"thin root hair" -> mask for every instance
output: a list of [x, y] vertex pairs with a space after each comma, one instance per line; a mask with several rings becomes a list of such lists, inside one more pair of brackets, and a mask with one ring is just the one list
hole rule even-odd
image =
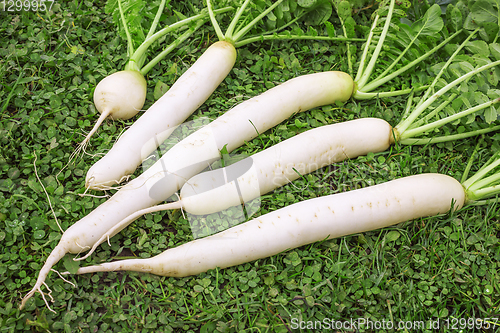
[[75, 288], [76, 288], [76, 284], [75, 284], [72, 282], [64, 278], [60, 272], [54, 269], [52, 269], [50, 270], [58, 274], [59, 277], [65, 282], [71, 285]]
[[54, 217], [56, 223], [62, 233], [65, 233], [60, 225], [54, 210], [49, 196], [45, 188], [45, 187], [41, 181], [38, 174], [36, 165], [37, 157], [36, 153], [34, 151], [34, 157], [35, 155], [34, 163], [33, 161], [35, 175], [38, 181], [41, 185], [44, 192], [46, 196], [52, 213]]

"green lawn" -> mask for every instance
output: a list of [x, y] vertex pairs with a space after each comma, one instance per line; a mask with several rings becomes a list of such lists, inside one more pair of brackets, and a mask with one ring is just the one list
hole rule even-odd
[[[85, 173], [133, 121], [106, 121], [91, 140], [85, 156], [56, 176], [98, 116], [92, 101], [93, 89], [103, 77], [123, 67], [127, 58], [125, 43], [104, 11], [104, 2], [78, 1], [56, 1], [51, 12], [0, 12], [0, 332], [288, 332], [329, 331], [308, 328], [320, 321], [332, 326], [331, 331], [355, 332], [351, 329], [335, 329], [335, 321], [355, 321], [360, 332], [386, 332], [402, 323], [401, 332], [447, 331], [460, 327], [462, 332], [483, 331], [500, 331], [500, 208], [498, 204], [467, 207], [455, 213], [405, 222], [389, 228], [316, 243], [232, 268], [211, 270], [195, 277], [171, 278], [139, 273], [116, 272], [67, 277], [76, 288], [52, 272], [46, 282], [52, 293], [54, 314], [47, 309], [40, 294], [36, 294], [22, 311], [18, 309], [21, 298], [32, 288], [39, 270], [61, 236], [40, 181], [44, 185], [59, 222], [64, 230], [107, 199], [85, 195]], [[440, 172], [460, 180], [472, 151], [479, 147], [473, 172], [499, 148], [500, 134], [489, 134], [480, 141], [474, 138], [451, 143], [422, 146], [396, 146], [385, 152], [351, 160], [319, 170], [261, 198], [260, 215], [302, 200], [364, 187], [401, 177], [428, 172]], [[338, 42], [293, 41], [250, 44], [240, 48], [235, 68], [211, 97], [190, 119], [204, 117], [215, 118], [236, 104], [296, 76], [326, 70], [348, 71], [345, 44]], [[193, 239], [189, 222], [177, 211], [148, 214], [102, 245], [83, 265], [95, 264], [124, 256], [149, 257]], [[235, 154], [252, 154], [310, 128], [370, 116], [382, 118], [395, 125], [405, 107], [406, 97], [369, 101], [350, 101], [344, 104], [326, 106], [296, 115], [238, 149]], [[208, 23], [147, 75], [148, 87], [147, 108], [154, 102], [154, 89], [159, 81], [171, 85], [217, 37]], [[409, 85], [414, 75], [432, 77], [426, 66], [440, 60], [435, 55], [409, 75], [401, 77], [399, 85]], [[374, 9], [370, 4], [353, 16], [358, 23], [365, 22]], [[72, 256], [68, 255], [54, 268], [63, 273], [72, 263]], [[427, 328], [438, 320], [442, 326], [438, 331]], [[211, 217], [224, 224], [230, 216]], [[341, 31], [336, 14], [330, 20]], [[190, 8], [177, 8], [187, 15]], [[425, 322], [426, 328], [410, 329], [416, 327]]]

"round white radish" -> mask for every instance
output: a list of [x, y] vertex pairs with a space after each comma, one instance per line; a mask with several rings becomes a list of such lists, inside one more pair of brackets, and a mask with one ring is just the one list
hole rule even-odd
[[[52, 266], [56, 263], [67, 253], [78, 253], [89, 250], [97, 240], [115, 225], [136, 211], [153, 206], [165, 200], [178, 191], [187, 180], [204, 169], [212, 162], [220, 157], [219, 151], [226, 147], [228, 153], [296, 113], [320, 106], [349, 99], [353, 90], [353, 79], [346, 73], [332, 71], [301, 76], [288, 81], [234, 107], [208, 125], [190, 135], [170, 149], [151, 167], [118, 191], [108, 200], [82, 219], [77, 222], [66, 231], [42, 268], [33, 289], [22, 299], [21, 308], [25, 305], [26, 301], [37, 291], [41, 293], [41, 287]], [[118, 228], [114, 234], [122, 230]]]
[[147, 87], [146, 81], [140, 72], [132, 70], [125, 70], [111, 74], [99, 82], [94, 91], [93, 97], [96, 108], [101, 114], [94, 127], [81, 144], [86, 144], [92, 135], [93, 135], [104, 119], [108, 117], [115, 120], [119, 119], [126, 120], [134, 116], [143, 108], [146, 97]]
[[132, 70], [124, 70], [112, 74], [101, 80], [94, 91], [94, 103], [98, 111], [103, 115], [107, 115], [114, 120], [119, 119], [126, 120], [131, 118], [137, 114], [143, 107], [146, 96], [147, 85], [143, 76], [140, 72]]
[[83, 150], [84, 151], [91, 137], [97, 130], [104, 120], [108, 117], [115, 120], [119, 119], [126, 120], [134, 116], [141, 110], [144, 105], [146, 95], [147, 85], [143, 76], [140, 72], [133, 70], [125, 70], [114, 73], [108, 76], [99, 82], [94, 91], [94, 103], [100, 115], [92, 129], [71, 155], [67, 165]]
[[361, 189], [303, 201], [267, 214], [214, 235], [189, 242], [148, 259], [132, 259], [79, 268], [78, 274], [95, 272], [124, 270], [144, 272], [165, 276], [181, 277], [198, 274], [210, 269], [228, 267], [275, 255], [283, 251], [319, 241], [382, 228], [413, 219], [447, 213], [452, 207], [456, 210], [463, 206], [465, 199], [465, 193], [461, 183], [449, 176], [437, 174], [422, 174], [395, 180], [385, 183]]
[[128, 129], [122, 135], [109, 152], [91, 167], [87, 173], [86, 180], [86, 186], [92, 189], [100, 190], [119, 183], [129, 175], [168, 137], [175, 127], [185, 120], [204, 103], [232, 69], [236, 59], [236, 51], [233, 45], [224, 41], [220, 41], [211, 45], [203, 54], [174, 84], [161, 98], [157, 101]]

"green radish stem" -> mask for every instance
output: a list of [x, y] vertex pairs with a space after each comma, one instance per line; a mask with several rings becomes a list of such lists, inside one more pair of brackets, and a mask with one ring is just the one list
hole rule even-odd
[[[245, 38], [252, 28], [258, 24], [271, 12], [283, 2], [283, 0], [278, 0], [268, 7], [258, 15], [250, 22], [243, 21], [242, 23], [239, 22], [250, 2], [250, 0], [245, 0], [242, 5], [238, 8], [225, 33], [222, 30], [214, 14], [216, 11], [213, 9], [211, 0], [207, 0], [207, 7], [212, 24], [219, 40], [224, 40], [230, 42], [236, 47], [240, 47], [250, 43], [271, 40], [308, 40], [312, 39], [317, 40], [342, 41], [359, 41], [364, 39], [338, 37], [316, 36], [285, 34], [280, 35], [275, 33], [276, 31], [269, 31], [264, 34], [257, 36], [252, 36]], [[312, 7], [306, 9], [297, 17], [292, 21], [294, 22], [305, 16]], [[288, 23], [278, 29], [278, 30], [282, 30], [290, 25], [292, 23]]]
[[130, 34], [126, 20], [124, 14], [121, 2], [121, 0], [117, 0], [118, 4], [120, 16], [127, 39], [127, 47], [129, 55], [133, 54], [134, 53], [134, 49], [131, 35]]
[[[168, 55], [171, 51], [185, 40], [200, 27], [193, 28], [193, 27], [188, 28], [188, 32], [186, 32], [166, 47], [163, 51], [147, 64], [143, 65], [145, 59], [144, 56], [151, 45], [165, 35], [180, 29], [193, 23], [201, 24], [200, 26], [205, 23], [208, 18], [208, 11], [204, 9], [201, 13], [188, 18], [184, 19], [165, 27], [147, 38], [144, 41], [135, 51], [130, 57], [131, 66], [135, 66], [135, 64], [140, 67], [139, 70], [144, 76], [160, 61]], [[213, 14], [223, 14], [234, 9], [231, 7], [226, 7], [215, 10]]]
[[301, 36], [282, 34], [276, 34], [274, 35], [268, 35], [251, 37], [247, 38], [242, 41], [235, 42], [234, 44], [236, 48], [244, 46], [251, 43], [257, 42], [283, 40], [313, 40], [336, 41], [364, 41], [364, 39], [354, 38], [337, 37], [317, 36], [306, 36], [308, 35]]
[[[391, 0], [391, 2], [384, 27], [380, 36], [379, 41], [376, 46], [372, 56], [365, 70], [363, 70], [359, 80], [356, 80], [357, 85], [358, 89], [362, 89], [368, 80], [374, 68], [381, 50], [387, 34], [391, 21], [394, 7], [395, 3], [395, 0]], [[368, 48], [368, 43], [367, 46]]]
[[[400, 122], [395, 128], [396, 134], [402, 138], [400, 139], [406, 139], [414, 133], [419, 133], [418, 128], [414, 128], [408, 132], [411, 134], [404, 134], [407, 130], [416, 120], [430, 105], [444, 94], [462, 82], [479, 73], [495, 66], [500, 65], [500, 60], [496, 61], [480, 67], [456, 79], [425, 100], [420, 104], [410, 113], [408, 117]], [[429, 130], [441, 126], [439, 122], [436, 127], [425, 127], [425, 130]], [[497, 103], [500, 99], [495, 99], [489, 103]], [[448, 118], [456, 119], [458, 118], [454, 115]], [[462, 113], [462, 117], [468, 114], [470, 114], [467, 112]]]
[[[353, 95], [354, 99], [367, 99], [383, 97], [389, 97], [407, 94], [412, 90], [407, 89], [385, 92], [375, 92], [374, 90], [378, 88], [384, 84], [410, 70], [436, 52], [463, 31], [456, 32], [422, 55], [400, 68], [390, 73], [414, 44], [420, 35], [420, 30], [411, 40], [406, 47], [376, 79], [369, 81], [370, 77], [378, 63], [381, 63], [378, 58], [382, 49], [391, 25], [391, 21], [395, 4], [395, 0], [391, 0], [389, 4], [388, 12], [385, 23], [378, 39], [374, 38], [375, 32], [380, 17], [378, 12], [372, 25], [363, 51], [355, 80], [356, 84], [356, 90]], [[376, 44], [373, 53], [369, 56], [369, 50], [374, 47], [372, 44], [376, 39]], [[438, 5], [433, 5], [428, 11], [434, 10], [435, 11]], [[424, 87], [417, 90], [425, 89], [428, 87]]]
[[[155, 32], [166, 4], [166, 0], [162, 0], [157, 11], [155, 15], [155, 17], [146, 37], [146, 40], [152, 36]], [[140, 66], [142, 66], [146, 58], [146, 54], [144, 53], [141, 57], [139, 61]]]
[[[500, 201], [499, 195], [500, 193], [500, 152], [496, 152], [472, 177], [471, 177], [462, 183], [467, 192], [467, 201], [474, 205], [483, 205], [498, 202]], [[471, 164], [475, 154], [473, 154], [468, 163]], [[477, 146], [475, 152], [476, 152], [478, 147]]]

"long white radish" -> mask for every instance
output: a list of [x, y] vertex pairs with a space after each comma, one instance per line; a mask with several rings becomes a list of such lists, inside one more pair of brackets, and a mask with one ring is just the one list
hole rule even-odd
[[117, 191], [112, 197], [85, 217], [77, 222], [64, 232], [58, 244], [50, 254], [40, 272], [34, 287], [22, 300], [21, 309], [36, 291], [42, 293], [41, 288], [51, 268], [67, 253], [79, 253], [90, 249], [98, 239], [116, 224], [134, 212], [157, 204], [165, 200], [175, 193], [190, 178], [201, 171], [220, 157], [219, 151], [225, 147], [230, 152], [244, 143], [252, 139], [296, 113], [320, 106], [347, 100], [353, 92], [353, 80], [347, 73], [331, 71], [301, 76], [288, 81], [234, 107], [208, 125], [190, 135], [166, 152], [164, 156], [142, 174]]
[[124, 270], [144, 272], [165, 276], [181, 277], [198, 274], [214, 268], [223, 268], [237, 265], [278, 254], [283, 251], [319, 241], [381, 228], [417, 218], [447, 213], [452, 207], [456, 210], [463, 206], [465, 199], [465, 193], [461, 183], [449, 176], [438, 174], [420, 174], [361, 189], [303, 201], [267, 214], [214, 235], [189, 242], [175, 248], [169, 249], [154, 257], [146, 259], [132, 259], [79, 268], [77, 274], [96, 272]]
[[180, 201], [183, 209], [192, 214], [203, 215], [214, 213], [235, 206], [243, 204], [297, 179], [302, 175], [308, 174], [325, 166], [363, 155], [384, 151], [390, 147], [392, 136], [392, 128], [386, 121], [376, 118], [365, 118], [324, 126], [309, 130], [284, 141], [224, 168], [205, 172], [196, 175], [186, 182], [180, 192]]
[[[148, 34], [137, 50], [134, 51], [133, 42], [127, 28], [127, 22], [122, 14], [120, 23], [125, 29], [127, 36], [127, 47], [129, 54], [129, 60], [124, 70], [117, 72], [106, 77], [99, 82], [94, 91], [94, 104], [96, 108], [101, 114], [94, 126], [77, 148], [71, 155], [69, 161], [63, 169], [83, 150], [84, 151], [91, 137], [106, 118], [126, 120], [131, 118], [143, 109], [146, 97], [147, 84], [144, 77], [156, 64], [190, 36], [205, 23], [206, 17], [209, 13], [202, 13], [177, 22], [166, 27], [155, 33], [155, 31], [166, 1], [162, 0]], [[197, 22], [190, 26], [184, 33], [177, 38], [152, 60], [148, 64], [144, 65], [146, 58], [146, 53], [151, 45], [161, 37], [184, 26], [193, 22]], [[230, 6], [216, 11], [218, 13], [224, 12], [230, 10]], [[122, 6], [118, 6], [119, 11], [123, 14], [122, 10]]]
[[105, 189], [120, 182], [125, 177], [129, 175], [140, 165], [144, 158], [156, 149], [157, 145], [165, 140], [174, 128], [185, 120], [204, 103], [232, 69], [236, 59], [236, 51], [233, 45], [224, 41], [220, 41], [211, 45], [195, 63], [186, 71], [164, 95], [157, 101], [121, 136], [108, 153], [89, 169], [86, 178], [86, 186], [92, 189]]
[[174, 202], [143, 209], [135, 212], [117, 224], [97, 240], [91, 250], [78, 260], [83, 260], [92, 254], [97, 246], [144, 214], [167, 209], [183, 209], [190, 214], [201, 215], [213, 213], [248, 202], [296, 179], [330, 164], [370, 153], [382, 152], [390, 147], [392, 135], [392, 128], [385, 120], [374, 118], [365, 118], [312, 129], [286, 140], [227, 167], [197, 174], [188, 180], [181, 189], [179, 200]]

